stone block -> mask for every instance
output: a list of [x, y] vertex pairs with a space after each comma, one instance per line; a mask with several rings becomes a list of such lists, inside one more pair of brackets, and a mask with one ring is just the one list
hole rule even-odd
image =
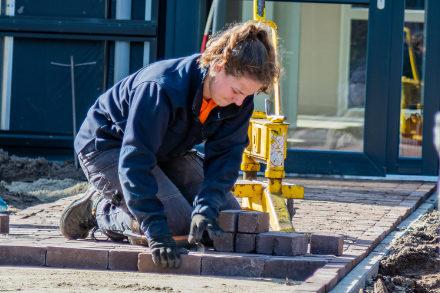
[[243, 233], [253, 233], [255, 234], [267, 232], [269, 231], [269, 214], [265, 212], [244, 212], [239, 214], [238, 219], [238, 232]]
[[333, 265], [334, 264], [340, 264], [344, 266], [345, 268], [345, 273], [347, 274], [354, 268], [356, 260], [356, 257], [343, 254], [342, 256], [339, 256], [334, 259], [329, 261], [329, 264]]
[[29, 266], [44, 266], [46, 261], [46, 247], [21, 246], [0, 246], [0, 265], [6, 265]]
[[256, 251], [257, 253], [262, 254], [272, 255], [274, 251], [274, 241], [276, 236], [284, 234], [285, 233], [279, 232], [267, 232], [265, 233], [261, 233], [256, 236]]
[[325, 292], [330, 292], [330, 291], [337, 283], [337, 274], [331, 274], [333, 275], [327, 274], [318, 274], [318, 272], [316, 272], [312, 277], [309, 278], [304, 282], [308, 283], [312, 283], [321, 284], [325, 285]]
[[227, 236], [226, 238], [215, 237], [213, 242], [214, 248], [216, 251], [225, 252], [232, 252], [234, 251], [235, 243], [235, 233], [230, 233], [226, 232]]
[[339, 263], [329, 263], [322, 268], [319, 270], [337, 270], [338, 272], [338, 281], [342, 280], [342, 278], [344, 278], [346, 274], [346, 268], [345, 264]]
[[250, 253], [255, 251], [256, 238], [257, 234], [256, 234], [237, 233], [236, 235], [235, 252], [246, 253]]
[[256, 278], [263, 277], [264, 270], [265, 264], [265, 257], [242, 256], [220, 255], [216, 256], [212, 256], [204, 255], [202, 259], [202, 275], [209, 276], [246, 277], [252, 278]]
[[5, 214], [0, 214], [0, 234], [9, 234], [9, 215]]
[[238, 217], [240, 213], [244, 213], [248, 211], [240, 210], [226, 210], [219, 212], [219, 214], [217, 220], [219, 226], [226, 232], [237, 232], [238, 222]]
[[292, 280], [301, 281], [305, 280], [312, 275], [318, 269], [324, 266], [328, 263], [328, 260], [322, 259], [316, 259], [312, 258], [306, 259], [302, 257], [271, 257], [266, 260], [264, 270], [264, 277], [269, 278], [280, 278], [285, 279], [286, 277]]
[[110, 250], [109, 253], [109, 264], [108, 266], [110, 270], [117, 270], [134, 271], [138, 271], [138, 258], [139, 252], [137, 251], [126, 251], [114, 250]]
[[306, 234], [292, 233], [282, 233], [274, 238], [274, 255], [287, 256], [294, 256], [303, 255], [307, 253], [308, 245], [308, 237]]
[[109, 254], [108, 250], [90, 249], [75, 248], [57, 247], [52, 247], [48, 246], [47, 249], [46, 262], [46, 266], [53, 267], [77, 268], [90, 269], [107, 269], [108, 267]]
[[340, 235], [313, 234], [312, 233], [310, 244], [310, 254], [327, 254], [338, 255], [336, 256], [342, 255], [343, 251], [344, 241], [344, 237]]
[[154, 273], [175, 274], [200, 275], [202, 262], [202, 257], [197, 255], [191, 254], [185, 255], [181, 255], [181, 266], [178, 268], [162, 268], [162, 266], [156, 266], [153, 262], [152, 257], [150, 253], [140, 253], [138, 260], [138, 268], [140, 272]]

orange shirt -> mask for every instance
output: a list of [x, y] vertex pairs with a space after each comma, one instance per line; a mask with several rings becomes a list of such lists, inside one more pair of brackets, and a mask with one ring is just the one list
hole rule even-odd
[[208, 116], [212, 109], [213, 109], [218, 105], [211, 99], [208, 101], [207, 101], [203, 98], [201, 107], [200, 112], [199, 118], [202, 124], [204, 124]]

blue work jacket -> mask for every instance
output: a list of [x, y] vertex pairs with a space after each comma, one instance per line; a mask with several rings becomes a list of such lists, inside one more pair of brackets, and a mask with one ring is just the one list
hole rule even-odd
[[118, 167], [119, 177], [128, 209], [139, 223], [141, 228], [149, 238], [169, 233], [163, 206], [156, 196], [158, 186], [151, 170], [158, 164], [164, 163], [184, 154], [198, 144], [205, 142], [204, 182], [193, 204], [193, 214], [201, 213], [216, 220], [220, 206], [226, 203], [225, 194], [231, 189], [237, 178], [244, 148], [249, 144], [248, 133], [249, 120], [253, 110], [253, 95], [246, 98], [241, 106], [233, 104], [223, 107], [217, 107], [212, 110], [204, 124], [200, 122], [199, 117], [203, 96], [203, 83], [208, 68], [199, 68], [197, 61], [201, 54], [197, 54], [184, 58], [160, 61], [152, 64], [125, 78], [99, 97], [88, 113], [75, 141], [75, 149], [78, 154], [86, 146], [90, 152], [90, 144], [95, 145], [92, 149], [97, 151], [121, 147]]

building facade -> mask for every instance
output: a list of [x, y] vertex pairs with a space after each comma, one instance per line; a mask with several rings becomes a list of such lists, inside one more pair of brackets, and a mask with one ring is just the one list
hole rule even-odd
[[[434, 113], [440, 109], [440, 38], [435, 32], [440, 31], [440, 21], [435, 17], [440, 11], [440, 0], [306, 0], [302, 1], [266, 1], [266, 18], [277, 23], [282, 63], [285, 73], [281, 83], [282, 112], [290, 123], [287, 144], [286, 172], [296, 173], [383, 176], [391, 174], [437, 176], [438, 162], [433, 142]], [[21, 155], [43, 155], [49, 158], [65, 158], [71, 154], [74, 130], [78, 129], [88, 109], [101, 93], [129, 74], [156, 60], [183, 56], [199, 52], [211, 0], [0, 0], [0, 24], [1, 108], [0, 117], [0, 146], [11, 153]], [[215, 11], [212, 29], [214, 33], [231, 23], [249, 21], [252, 17], [252, 0], [219, 0]], [[270, 96], [259, 95], [255, 97], [256, 110], [263, 110], [265, 102]], [[72, 101], [72, 83], [75, 87], [75, 100]], [[75, 72], [72, 78], [71, 64]]]

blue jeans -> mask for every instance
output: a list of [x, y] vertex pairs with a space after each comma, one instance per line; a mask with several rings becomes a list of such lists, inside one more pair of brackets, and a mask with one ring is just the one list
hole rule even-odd
[[[158, 184], [158, 191], [156, 195], [163, 205], [168, 225], [172, 235], [185, 235], [189, 234], [191, 219], [192, 206], [194, 199], [201, 187], [204, 179], [203, 162], [203, 155], [192, 150], [183, 156], [161, 165], [154, 167], [152, 171]], [[118, 164], [120, 147], [103, 151], [93, 151], [89, 153], [80, 153], [78, 156], [80, 164], [89, 182], [103, 197], [98, 204], [96, 212], [96, 220], [100, 230], [111, 238], [117, 240], [125, 239], [122, 234], [125, 230], [131, 230], [131, 221], [133, 217], [130, 213], [123, 198], [123, 194], [118, 174]], [[226, 205], [219, 210], [238, 210], [242, 209], [230, 191], [226, 196]]]

